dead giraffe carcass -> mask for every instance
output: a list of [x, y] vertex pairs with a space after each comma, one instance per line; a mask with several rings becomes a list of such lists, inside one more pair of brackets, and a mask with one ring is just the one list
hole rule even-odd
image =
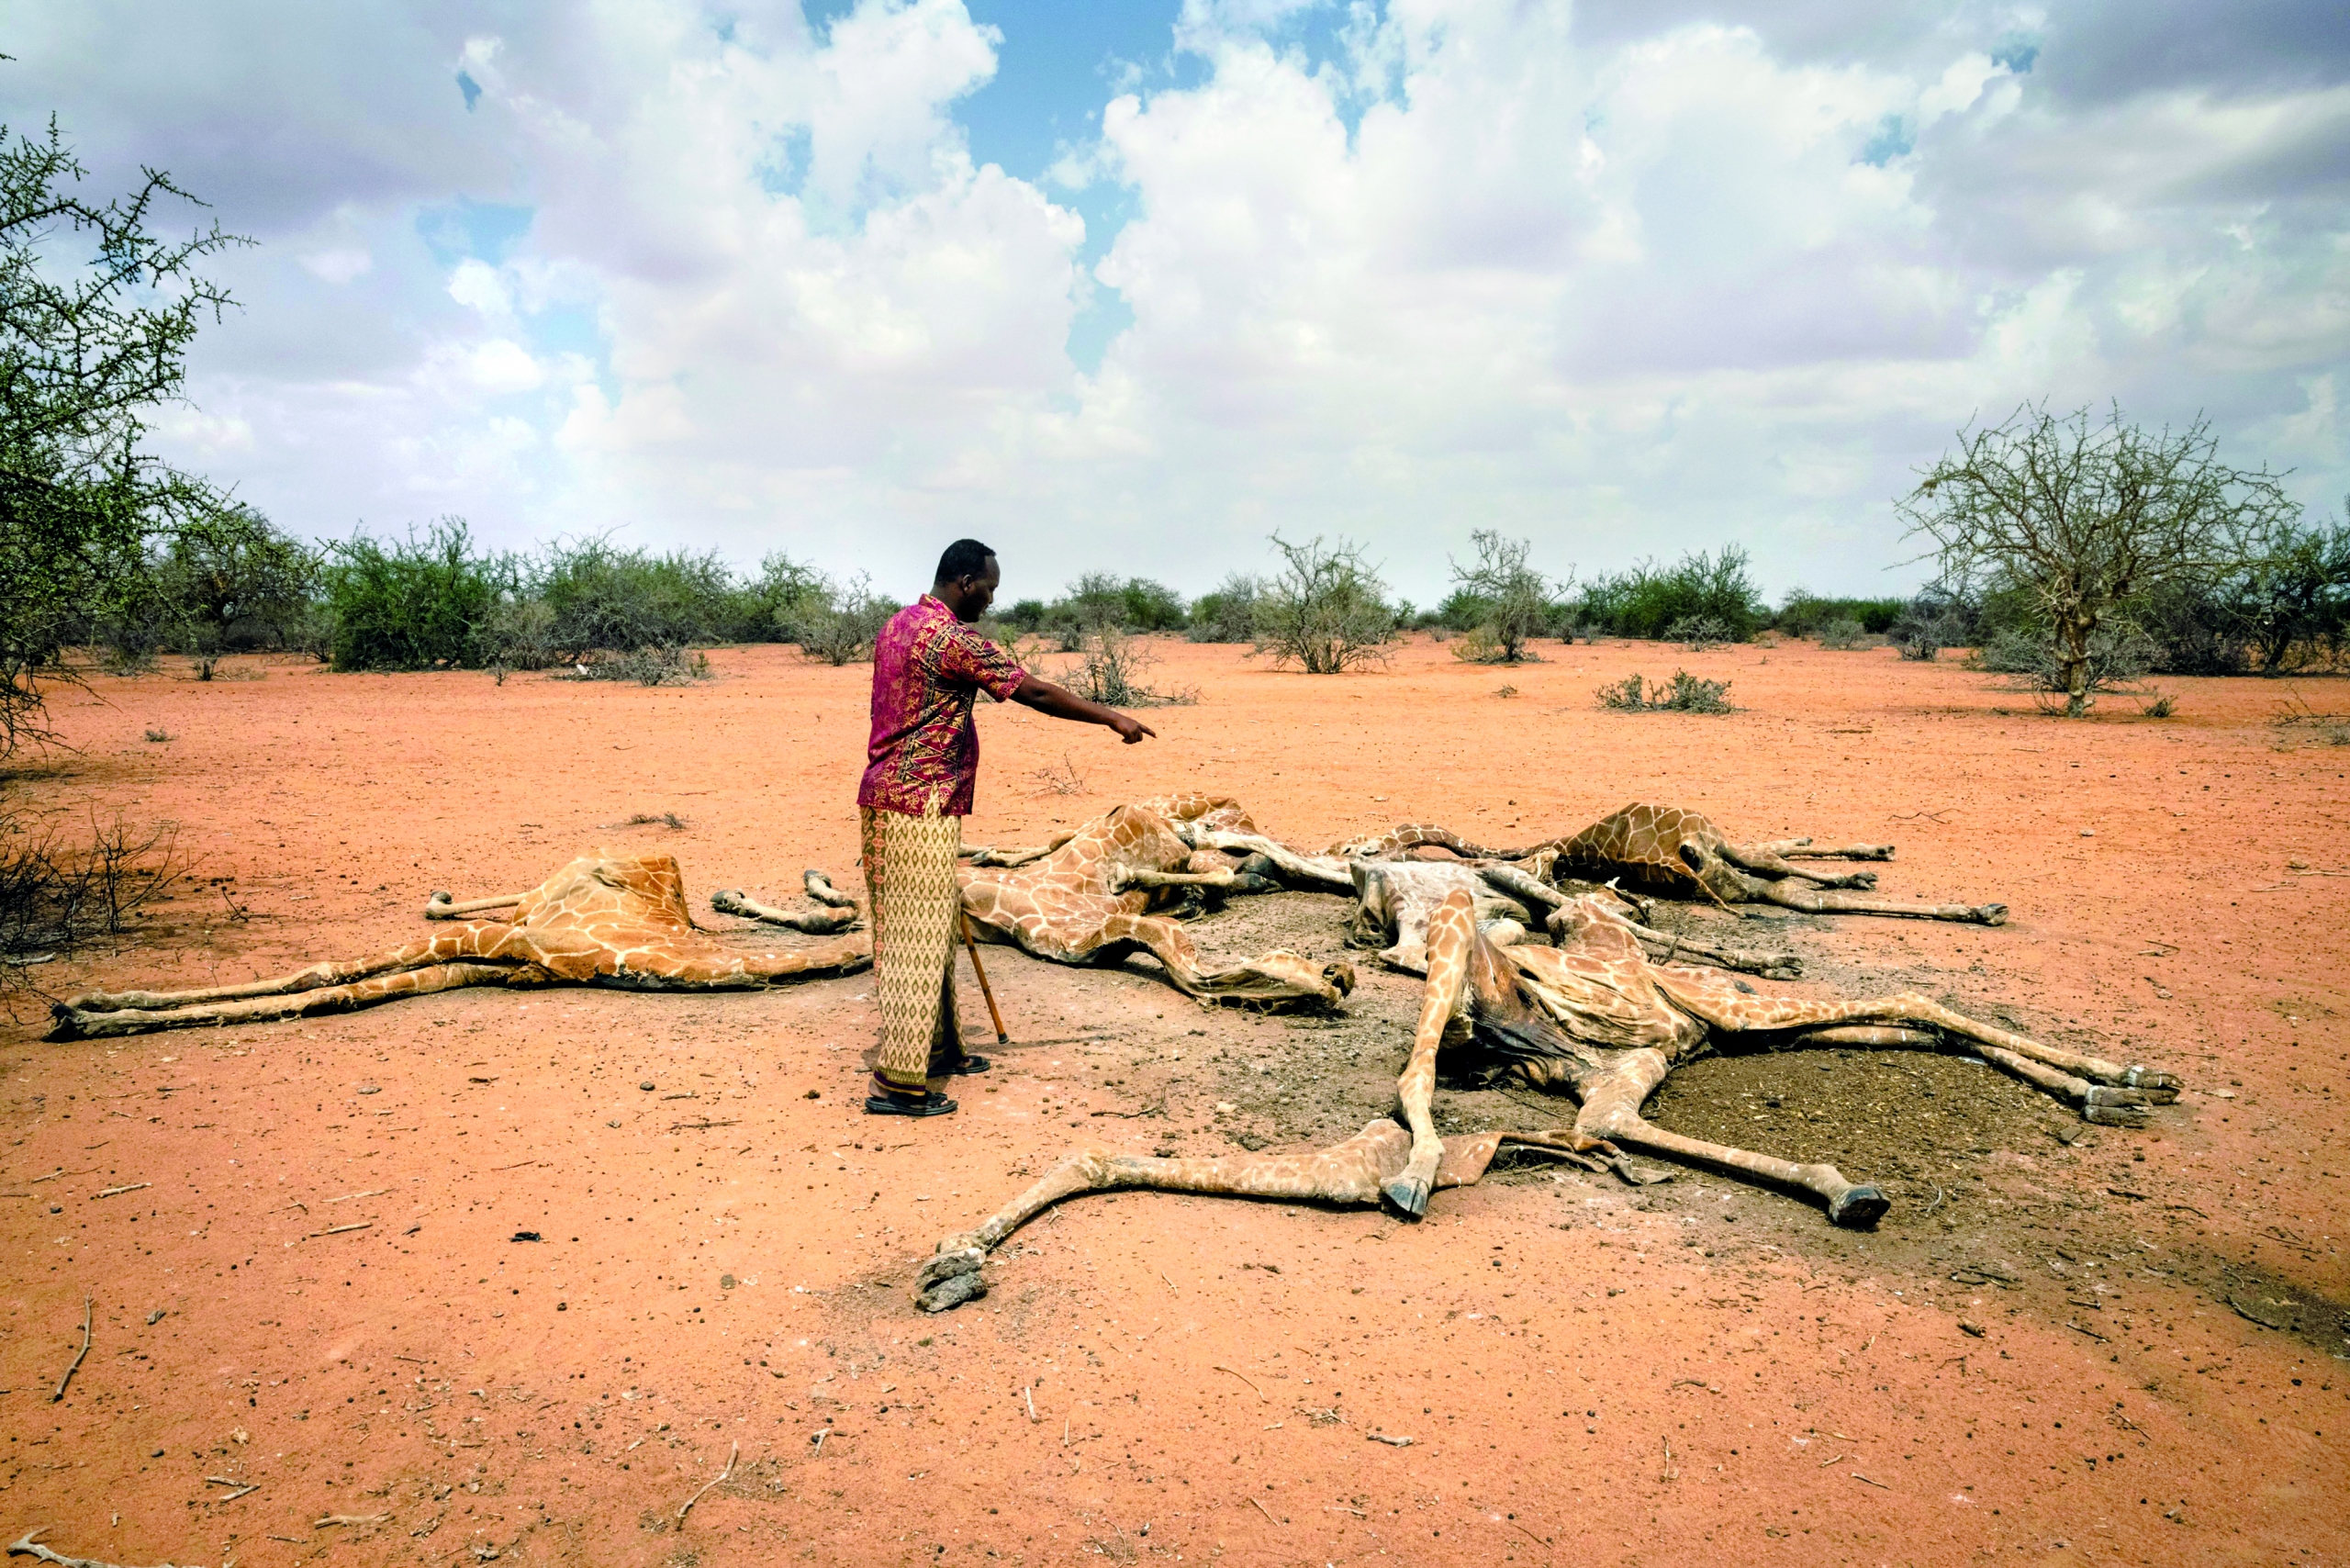
[[[511, 907], [509, 917], [465, 920], [453, 930], [360, 960], [323, 962], [275, 979], [180, 991], [88, 992], [54, 1006], [51, 1040], [117, 1036], [172, 1028], [268, 1021], [367, 1006], [401, 997], [480, 985], [532, 986], [560, 984], [683, 991], [753, 989], [862, 969], [871, 962], [867, 939], [852, 935], [798, 949], [748, 950], [729, 946], [691, 921], [677, 862], [668, 857], [619, 857], [597, 853], [574, 860], [528, 892], [459, 902], [438, 891], [427, 903], [428, 919], [453, 920]], [[811, 872], [811, 893], [822, 879]]]
[[[1879, 1001], [1769, 996], [1720, 969], [1651, 961], [1617, 899], [1591, 894], [1563, 902], [1546, 922], [1560, 946], [1503, 941], [1523, 928], [1505, 921], [1481, 932], [1475, 895], [1457, 885], [1442, 891], [1425, 918], [1426, 987], [1412, 1048], [1398, 1081], [1398, 1113], [1331, 1148], [1300, 1155], [1157, 1159], [1096, 1148], [1075, 1153], [976, 1229], [946, 1238], [920, 1271], [917, 1303], [937, 1311], [985, 1292], [979, 1271], [988, 1252], [1031, 1216], [1080, 1192], [1138, 1188], [1388, 1206], [1408, 1218], [1423, 1215], [1431, 1191], [1477, 1181], [1500, 1148], [1516, 1147], [1633, 1174], [1622, 1155], [1628, 1148], [1718, 1170], [1818, 1201], [1837, 1225], [1869, 1226], [1889, 1207], [1886, 1194], [1824, 1162], [1804, 1163], [1674, 1134], [1642, 1116], [1644, 1103], [1676, 1066], [1713, 1049], [1841, 1047], [1964, 1049], [2076, 1105], [2088, 1121], [2132, 1124], [2177, 1097], [2178, 1080], [2165, 1073], [2070, 1053], [1970, 1019], [1911, 992]], [[1430, 1115], [1438, 1056], [1447, 1046], [1476, 1051], [1487, 1068], [1539, 1088], [1565, 1091], [1581, 1103], [1570, 1127], [1439, 1138]], [[1406, 887], [1392, 902], [1408, 905], [1416, 890]]]
[[[1032, 850], [970, 850], [960, 875], [964, 913], [978, 941], [1013, 944], [1035, 957], [1064, 964], [1109, 967], [1139, 951], [1157, 958], [1169, 984], [1194, 998], [1263, 1006], [1335, 1006], [1352, 988], [1356, 978], [1349, 964], [1318, 965], [1282, 948], [1221, 968], [1204, 965], [1188, 932], [1163, 908], [1169, 901], [1275, 890], [1279, 884], [1207, 842], [1226, 833], [1254, 839], [1254, 825], [1238, 803], [1228, 797], [1184, 794], [1120, 805]], [[755, 914], [756, 907], [744, 900], [733, 908]]]

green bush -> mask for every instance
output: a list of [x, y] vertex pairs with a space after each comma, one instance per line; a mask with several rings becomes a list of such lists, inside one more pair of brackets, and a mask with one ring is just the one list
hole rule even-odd
[[1199, 643], [1233, 644], [1248, 642], [1252, 638], [1256, 605], [1263, 586], [1258, 578], [1246, 573], [1232, 573], [1214, 591], [1201, 597], [1190, 609], [1187, 631], [1189, 640]]
[[594, 650], [629, 651], [706, 642], [740, 640], [746, 618], [763, 633], [772, 615], [760, 612], [724, 561], [713, 552], [697, 554], [680, 551], [659, 555], [641, 549], [618, 550], [600, 539], [552, 545], [529, 566], [531, 594], [549, 606], [555, 645], [575, 654]]
[[1861, 647], [1863, 639], [1867, 635], [1863, 622], [1849, 618], [1836, 618], [1820, 624], [1817, 628], [1818, 640], [1821, 649], [1834, 651], [1852, 651]]
[[1616, 636], [1660, 639], [1679, 621], [1704, 618], [1717, 622], [1740, 642], [1748, 640], [1770, 620], [1749, 572], [1749, 556], [1741, 547], [1728, 544], [1717, 552], [1687, 554], [1668, 568], [1646, 560], [1625, 573], [1599, 577], [1584, 583], [1564, 607], [1570, 625], [1590, 625]]
[[163, 647], [204, 656], [260, 649], [278, 650], [299, 644], [311, 612], [320, 569], [316, 551], [276, 530], [258, 512], [241, 506], [234, 508], [239, 525], [218, 532], [180, 534], [169, 539], [150, 566], [150, 591]]
[[338, 669], [412, 670], [442, 666], [475, 666], [482, 662], [478, 633], [501, 592], [515, 587], [511, 563], [476, 555], [464, 520], [450, 515], [431, 524], [421, 541], [412, 533], [404, 541], [379, 541], [364, 533], [330, 545], [320, 581], [333, 622], [330, 660]]
[[808, 656], [836, 666], [871, 660], [878, 633], [901, 606], [871, 591], [869, 579], [861, 575], [843, 586], [820, 578], [818, 588], [778, 620], [778, 628], [785, 641], [796, 643]]
[[494, 670], [542, 671], [555, 664], [563, 653], [554, 637], [554, 612], [544, 600], [510, 592], [502, 593], [488, 606], [479, 634], [480, 661]]
[[1908, 605], [1899, 598], [1823, 598], [1798, 588], [1787, 594], [1772, 623], [1778, 631], [1798, 637], [1818, 636], [1828, 622], [1845, 619], [1857, 622], [1863, 634], [1886, 635]]

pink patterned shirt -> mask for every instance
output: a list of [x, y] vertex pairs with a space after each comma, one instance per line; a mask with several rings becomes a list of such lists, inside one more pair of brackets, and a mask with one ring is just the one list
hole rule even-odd
[[1010, 655], [960, 622], [942, 601], [927, 594], [892, 618], [878, 636], [875, 651], [868, 762], [858, 794], [859, 805], [921, 816], [934, 804], [940, 815], [965, 816], [971, 811], [979, 749], [973, 710], [977, 691], [983, 689], [998, 700], [1008, 700], [1026, 674]]

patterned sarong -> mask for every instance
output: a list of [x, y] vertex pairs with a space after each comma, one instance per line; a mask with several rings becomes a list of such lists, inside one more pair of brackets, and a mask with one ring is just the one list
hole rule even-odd
[[952, 962], [960, 911], [957, 865], [962, 819], [934, 814], [918, 816], [867, 807], [861, 810], [863, 849], [873, 930], [875, 982], [883, 1023], [878, 1074], [891, 1088], [919, 1094], [931, 1076], [961, 1058], [963, 1048], [954, 997]]

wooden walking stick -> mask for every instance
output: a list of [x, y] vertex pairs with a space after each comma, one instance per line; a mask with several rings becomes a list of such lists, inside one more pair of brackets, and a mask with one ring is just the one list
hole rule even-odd
[[963, 941], [983, 995], [1000, 1045], [1008, 1045], [1009, 1038], [990, 987], [980, 961], [966, 914], [958, 909], [957, 920]]

